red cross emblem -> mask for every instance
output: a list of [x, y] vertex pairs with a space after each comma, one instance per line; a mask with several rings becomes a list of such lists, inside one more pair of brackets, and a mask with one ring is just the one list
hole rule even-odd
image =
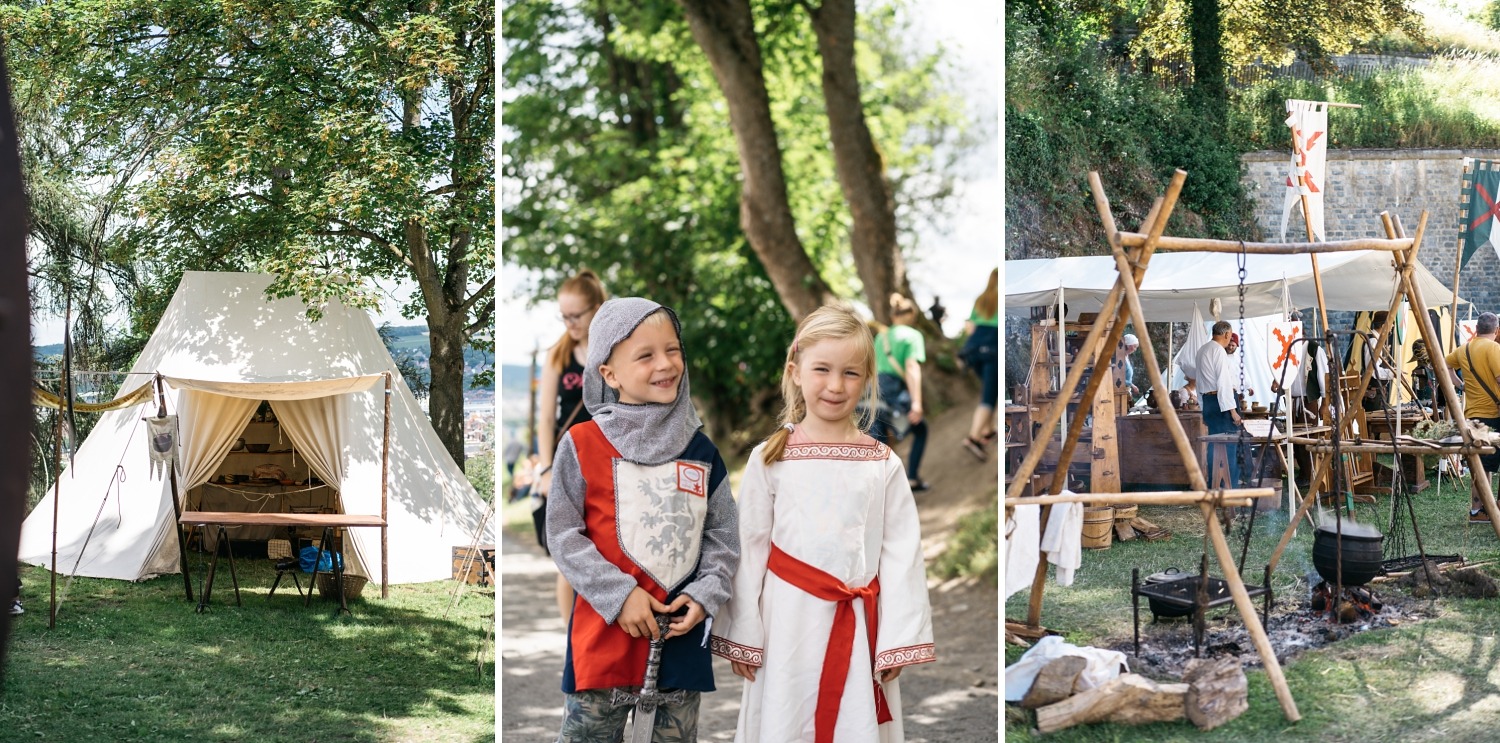
[[1476, 228], [1482, 223], [1493, 218], [1500, 218], [1500, 207], [1487, 191], [1482, 183], [1475, 183], [1475, 190], [1488, 206], [1488, 211], [1475, 219], [1469, 226], [1470, 231]]
[[1272, 332], [1281, 346], [1279, 355], [1272, 364], [1273, 369], [1280, 369], [1289, 358], [1291, 365], [1296, 366], [1300, 365], [1299, 361], [1291, 352], [1292, 344], [1300, 334], [1300, 328], [1293, 327], [1288, 335], [1283, 333], [1281, 328], [1273, 328]]

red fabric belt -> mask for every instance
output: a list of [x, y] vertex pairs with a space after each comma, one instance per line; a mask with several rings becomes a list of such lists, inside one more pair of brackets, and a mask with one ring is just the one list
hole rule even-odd
[[[876, 649], [878, 618], [877, 598], [879, 593], [878, 577], [862, 588], [850, 588], [828, 573], [788, 555], [772, 543], [768, 565], [769, 570], [786, 582], [818, 598], [838, 603], [820, 678], [815, 716], [815, 743], [831, 743], [852, 658], [855, 624], [853, 601], [859, 598], [864, 604], [872, 672]], [[878, 678], [873, 678], [873, 690], [878, 723], [890, 722], [893, 718]]]

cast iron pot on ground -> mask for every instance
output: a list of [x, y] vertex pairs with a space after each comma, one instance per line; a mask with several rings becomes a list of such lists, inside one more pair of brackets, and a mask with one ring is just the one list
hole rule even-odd
[[1382, 572], [1382, 549], [1383, 535], [1367, 536], [1356, 536], [1345, 532], [1341, 537], [1336, 534], [1332, 525], [1324, 525], [1316, 529], [1313, 550], [1314, 566], [1321, 577], [1330, 584], [1339, 584], [1338, 563], [1341, 543], [1342, 551], [1343, 586], [1350, 587], [1363, 586]]

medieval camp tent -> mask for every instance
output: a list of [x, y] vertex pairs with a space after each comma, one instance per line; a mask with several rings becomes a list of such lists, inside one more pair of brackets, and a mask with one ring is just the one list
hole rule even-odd
[[[1142, 309], [1149, 322], [1212, 322], [1207, 318], [1210, 304], [1215, 298], [1221, 302], [1221, 317], [1239, 329], [1243, 318], [1246, 386], [1254, 391], [1249, 400], [1269, 404], [1272, 373], [1263, 359], [1270, 344], [1270, 324], [1285, 317], [1287, 310], [1316, 307], [1318, 299], [1310, 257], [1303, 255], [1246, 254], [1244, 313], [1239, 310], [1238, 255], [1227, 253], [1173, 252], [1154, 255], [1140, 290]], [[1073, 321], [1082, 313], [1098, 313], [1118, 274], [1112, 256], [1088, 256], [1051, 259], [1006, 261], [1005, 311], [1012, 316], [1026, 316], [1033, 307], [1056, 305], [1060, 295]], [[1364, 311], [1388, 309], [1399, 279], [1387, 251], [1349, 251], [1319, 255], [1318, 259], [1327, 311]], [[1446, 310], [1454, 296], [1419, 262], [1413, 273], [1430, 305]], [[1172, 387], [1181, 386], [1181, 374], [1175, 372]]]
[[[314, 323], [299, 298], [268, 299], [265, 291], [273, 278], [260, 274], [187, 272], [158, 325], [121, 387], [118, 400], [161, 378], [167, 412], [178, 416], [176, 477], [181, 505], [202, 510], [288, 512], [296, 504], [323, 504], [334, 512], [377, 515], [381, 512], [386, 372], [394, 377], [389, 413], [388, 534], [389, 579], [396, 584], [449, 578], [453, 547], [495, 539], [482, 500], [450, 457], [398, 371], [367, 313], [334, 301]], [[145, 419], [157, 415], [157, 401], [148, 397], [135, 405], [103, 414], [60, 477], [56, 531], [59, 573], [137, 581], [180, 570], [171, 478], [151, 473]], [[52, 487], [23, 524], [20, 560], [50, 566], [54, 525]], [[349, 529], [344, 542], [348, 572], [378, 579], [381, 568], [381, 535], [378, 529]], [[270, 464], [308, 474], [292, 487], [219, 486], [227, 472]], [[243, 441], [258, 437], [288, 454], [244, 453]], [[267, 402], [275, 425], [252, 420]], [[233, 539], [266, 537], [237, 532]]]
[[[1206, 315], [1211, 299], [1221, 299], [1224, 319], [1235, 320], [1241, 315], [1238, 304], [1238, 256], [1230, 253], [1176, 252], [1153, 255], [1139, 294], [1148, 322], [1193, 321], [1195, 305]], [[1087, 256], [1005, 262], [1005, 305], [1010, 316], [1026, 316], [1031, 307], [1055, 305], [1061, 290], [1071, 321], [1081, 313], [1098, 313], [1118, 274], [1113, 256]], [[1386, 251], [1349, 251], [1318, 255], [1326, 311], [1387, 310], [1399, 282], [1391, 254]], [[1289, 292], [1291, 308], [1306, 308], [1319, 304], [1310, 257], [1305, 255], [1247, 254], [1244, 317], [1265, 316], [1283, 311], [1283, 288]], [[1413, 274], [1427, 302], [1435, 307], [1449, 305], [1454, 295], [1419, 262]]]

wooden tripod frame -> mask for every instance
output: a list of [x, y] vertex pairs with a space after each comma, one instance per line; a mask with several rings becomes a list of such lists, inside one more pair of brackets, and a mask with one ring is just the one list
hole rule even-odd
[[[1146, 320], [1138, 292], [1153, 253], [1159, 246], [1165, 249], [1195, 250], [1197, 242], [1162, 236], [1182, 189], [1187, 173], [1177, 169], [1164, 195], [1156, 200], [1145, 220], [1146, 234], [1119, 232], [1097, 172], [1089, 172], [1089, 183], [1119, 274], [1082, 344], [1085, 351], [1115, 348], [1124, 333], [1121, 298], [1137, 327], [1145, 327]], [[1177, 494], [1183, 502], [1197, 504], [1236, 607], [1258, 653], [1286, 718], [1294, 722], [1301, 718], [1274, 651], [1244, 585], [1215, 510], [1218, 506], [1245, 502], [1246, 498], [1270, 497], [1274, 492], [1271, 488], [1209, 490], [1191, 444], [1164, 388], [1153, 384], [1153, 394], [1187, 472], [1192, 490]], [[1066, 468], [1080, 439], [1085, 415], [1073, 416], [1058, 457], [1059, 475], [1053, 477], [1048, 491], [1054, 497], [1022, 498], [1021, 494], [1043, 456], [1045, 445], [1030, 448], [1006, 494], [1006, 509], [1030, 503], [1042, 504], [1041, 522], [1043, 530], [1050, 516], [1051, 503], [1067, 501], [1091, 503], [1131, 503], [1152, 502], [1140, 495], [1125, 493], [1089, 493], [1058, 497], [1065, 479]], [[1058, 394], [1045, 413], [1034, 441], [1050, 440], [1087, 365], [1076, 364], [1070, 370]], [[1041, 560], [1032, 586], [1027, 624], [1038, 627], [1048, 562]], [[1148, 333], [1140, 336], [1142, 352], [1150, 379], [1161, 378]], [[1106, 375], [1101, 368], [1090, 376], [1081, 399], [1090, 400]], [[1237, 253], [1242, 243], [1210, 240], [1234, 247]], [[1195, 246], [1168, 248], [1186, 242]]]
[[[1377, 333], [1370, 357], [1378, 360], [1389, 338], [1401, 302], [1408, 299], [1417, 319], [1419, 331], [1428, 349], [1440, 349], [1429, 354], [1447, 409], [1451, 411], [1462, 411], [1446, 360], [1440, 350], [1444, 348], [1431, 324], [1420, 286], [1412, 277], [1429, 213], [1423, 210], [1414, 238], [1406, 239], [1401, 224], [1386, 211], [1380, 214], [1386, 235], [1396, 244], [1386, 249], [1391, 251], [1397, 272], [1398, 284], [1384, 322]], [[1488, 477], [1478, 457], [1493, 450], [1475, 444], [1465, 416], [1454, 415], [1463, 443], [1457, 446], [1423, 449], [1421, 453], [1457, 453], [1465, 455], [1472, 473], [1484, 473], [1474, 477], [1482, 505], [1490, 519], [1496, 534], [1500, 538], [1500, 515]], [[1315, 450], [1318, 456], [1309, 485], [1309, 492], [1282, 536], [1269, 562], [1273, 571], [1297, 527], [1297, 523], [1317, 500], [1325, 474], [1329, 472], [1333, 455], [1332, 447], [1325, 444]], [[1353, 399], [1361, 400], [1372, 379], [1376, 364], [1369, 363], [1362, 372]], [[1344, 434], [1353, 435], [1348, 427], [1353, 417], [1345, 416], [1339, 421]], [[1380, 451], [1390, 451], [1390, 446], [1383, 446]]]

